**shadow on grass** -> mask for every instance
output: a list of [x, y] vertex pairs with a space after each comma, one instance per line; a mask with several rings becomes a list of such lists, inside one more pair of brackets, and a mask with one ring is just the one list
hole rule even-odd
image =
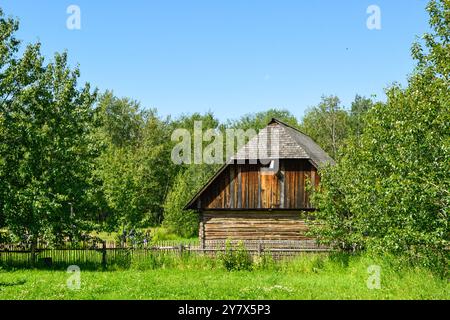
[[27, 282], [24, 280], [17, 280], [19, 281], [11, 282], [0, 282], [0, 287], [8, 287], [24, 285]]
[[58, 263], [60, 262], [50, 264], [46, 263], [39, 262], [34, 266], [28, 263], [18, 262], [14, 263], [6, 263], [0, 264], [0, 269], [5, 271], [26, 270], [30, 270], [55, 271], [67, 271], [68, 267], [73, 265], [78, 266], [81, 270], [90, 271], [100, 271], [104, 270], [101, 264], [96, 263], [92, 263], [80, 262], [75, 261], [71, 263]]

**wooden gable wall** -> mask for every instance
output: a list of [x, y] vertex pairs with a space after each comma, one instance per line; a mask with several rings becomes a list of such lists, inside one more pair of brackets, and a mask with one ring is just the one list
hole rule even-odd
[[306, 189], [308, 179], [313, 185], [317, 186], [319, 182], [319, 177], [316, 169], [308, 160], [302, 159], [281, 159], [278, 173], [265, 171], [260, 164], [231, 164], [223, 171], [205, 191], [198, 200], [197, 208], [209, 210], [220, 209], [300, 209], [311, 208], [308, 193]]

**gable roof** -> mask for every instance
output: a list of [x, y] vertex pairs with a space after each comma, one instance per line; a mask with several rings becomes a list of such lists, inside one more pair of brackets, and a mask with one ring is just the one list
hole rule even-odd
[[307, 135], [296, 128], [273, 117], [266, 127], [260, 130], [258, 134], [253, 137], [228, 160], [209, 180], [194, 196], [183, 209], [188, 209], [192, 207], [200, 196], [229, 165], [239, 160], [278, 159], [305, 159], [310, 161], [314, 167], [318, 168], [328, 163], [333, 165], [335, 162], [328, 154]]
[[295, 128], [273, 117], [269, 124], [264, 128], [236, 153], [230, 160], [259, 159], [307, 159], [311, 161], [316, 168], [326, 163], [334, 164], [334, 160], [319, 146], [307, 135]]

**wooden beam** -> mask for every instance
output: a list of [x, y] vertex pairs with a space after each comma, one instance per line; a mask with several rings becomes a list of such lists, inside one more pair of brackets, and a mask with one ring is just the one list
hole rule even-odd
[[235, 191], [234, 187], [235, 183], [235, 167], [234, 165], [229, 167], [230, 169], [230, 204], [229, 208], [235, 208], [235, 199], [234, 195]]
[[280, 208], [284, 208], [285, 206], [285, 172], [284, 161], [282, 161], [281, 164], [280, 172], [279, 176], [279, 180], [280, 198]]
[[261, 172], [262, 171], [258, 170], [258, 190], [257, 195], [258, 199], [257, 208], [261, 208]]
[[237, 200], [237, 208], [242, 208], [242, 188], [241, 167], [239, 164], [237, 167], [238, 189]]
[[299, 174], [299, 207], [304, 208], [302, 207], [306, 207], [305, 194], [306, 194], [305, 185], [305, 176], [304, 171], [300, 171]]

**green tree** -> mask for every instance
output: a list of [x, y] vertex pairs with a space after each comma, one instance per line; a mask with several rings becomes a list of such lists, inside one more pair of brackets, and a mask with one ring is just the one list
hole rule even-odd
[[97, 133], [99, 140], [103, 142], [104, 150], [98, 159], [96, 173], [101, 185], [100, 189], [105, 201], [104, 227], [110, 231], [120, 228], [130, 228], [161, 223], [163, 211], [162, 205], [174, 177], [173, 165], [170, 160], [171, 144], [170, 137], [171, 129], [169, 119], [163, 120], [158, 117], [155, 110], [143, 110], [137, 102], [127, 98], [116, 98], [112, 92], [107, 92], [99, 98], [98, 117], [101, 125]]
[[117, 98], [112, 91], [107, 91], [99, 97], [97, 109], [97, 119], [100, 124], [97, 134], [99, 139], [105, 143], [118, 147], [134, 146], [138, 144], [142, 138], [143, 129], [145, 125], [146, 115], [141, 109], [140, 103], [134, 100], [127, 98]]
[[364, 129], [364, 120], [365, 116], [369, 110], [373, 107], [374, 103], [371, 99], [366, 98], [356, 94], [355, 100], [351, 103], [351, 107], [349, 117], [349, 123], [351, 134], [357, 136], [359, 139]]
[[22, 55], [18, 54], [19, 42], [13, 37], [18, 28], [17, 22], [11, 19], [5, 19], [0, 12], [0, 38], [1, 44], [0, 71], [0, 152], [1, 210], [6, 225], [11, 232], [20, 238], [28, 237], [31, 243], [33, 260], [38, 239], [44, 237], [56, 241], [66, 237], [76, 236], [88, 227], [91, 216], [87, 209], [86, 196], [90, 189], [89, 178], [97, 151], [97, 146], [92, 134], [93, 128], [93, 104], [95, 97], [88, 84], [81, 88], [76, 84], [80, 73], [78, 68], [71, 70], [68, 66], [66, 53], [55, 55], [54, 60], [46, 65], [40, 51], [40, 44], [28, 45]]
[[266, 127], [269, 122], [272, 118], [275, 118], [282, 121], [295, 127], [300, 126], [296, 118], [290, 111], [283, 109], [275, 109], [273, 108], [266, 111], [256, 113], [252, 114], [247, 114], [243, 116], [237, 120], [228, 120], [225, 126], [228, 128], [243, 129], [243, 130], [252, 129], [258, 131]]
[[199, 218], [197, 213], [192, 210], [183, 210], [183, 208], [194, 195], [206, 182], [210, 178], [213, 171], [212, 166], [204, 164], [198, 165], [189, 165], [185, 170], [178, 173], [164, 205], [164, 220], [163, 225], [169, 229], [172, 232], [180, 236], [188, 238], [198, 234]]
[[427, 8], [430, 14], [431, 34], [425, 36], [425, 48], [420, 44], [413, 45], [413, 55], [418, 61], [418, 67], [409, 79], [408, 87], [404, 89], [396, 85], [387, 90], [387, 104], [376, 104], [368, 111], [360, 141], [351, 138], [335, 168], [322, 169], [321, 192], [315, 194], [315, 204], [321, 210], [316, 213], [321, 223], [314, 230], [322, 239], [348, 249], [356, 246], [379, 252], [387, 252], [405, 256], [412, 261], [431, 266], [439, 266], [444, 271], [448, 262], [448, 254], [445, 249], [449, 244], [450, 160], [450, 94], [448, 61], [450, 29], [441, 27], [450, 25], [450, 1], [431, 1]]
[[335, 96], [323, 96], [321, 102], [316, 106], [309, 109], [304, 116], [300, 125], [301, 130], [307, 134], [321, 146], [331, 157], [336, 158], [340, 147], [342, 147], [344, 140], [349, 134], [349, 117], [347, 112], [341, 107], [339, 98]]
[[[164, 203], [164, 218], [163, 225], [176, 234], [183, 237], [190, 237], [195, 235], [198, 230], [198, 215], [195, 211], [189, 210], [183, 210], [184, 207], [191, 198], [215, 172], [220, 165], [216, 164], [211, 165], [205, 164], [196, 164], [192, 163], [188, 164], [175, 165], [172, 171], [177, 174], [170, 186], [170, 190]], [[177, 119], [171, 122], [171, 129], [186, 129], [190, 132], [192, 147], [193, 151], [194, 139], [193, 133], [195, 121], [201, 121], [203, 130], [213, 129], [218, 132], [224, 129], [220, 126], [219, 122], [211, 112], [204, 114], [195, 113], [191, 115], [183, 115]], [[203, 148], [210, 142], [203, 141]]]

